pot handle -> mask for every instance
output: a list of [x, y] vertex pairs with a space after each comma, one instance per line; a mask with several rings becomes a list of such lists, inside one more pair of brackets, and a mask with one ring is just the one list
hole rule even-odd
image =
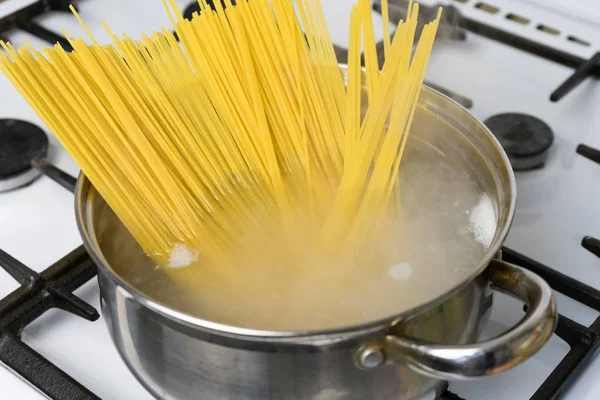
[[438, 379], [451, 380], [465, 380], [495, 374], [514, 367], [534, 355], [550, 338], [556, 326], [557, 320], [556, 306], [551, 288], [544, 280], [534, 273], [509, 263], [493, 259], [487, 270], [494, 288], [521, 299], [528, 305], [527, 313], [517, 325], [508, 331], [493, 338], [485, 341], [467, 345], [437, 345], [410, 338], [387, 335], [383, 347], [383, 359], [403, 361], [418, 372]]

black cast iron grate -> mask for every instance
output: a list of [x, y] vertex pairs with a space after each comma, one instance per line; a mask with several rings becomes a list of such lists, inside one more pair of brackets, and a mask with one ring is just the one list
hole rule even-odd
[[[0, 301], [0, 362], [18, 374], [33, 386], [53, 400], [101, 400], [97, 396], [30, 347], [21, 341], [21, 334], [24, 328], [51, 308], [58, 308], [91, 321], [97, 320], [99, 315], [95, 308], [71, 293], [96, 275], [96, 267], [82, 245], [40, 273], [35, 272], [7, 253], [0, 249], [0, 267], [9, 273], [21, 286]], [[43, 160], [35, 159], [32, 164], [41, 172], [73, 193], [76, 179]]]
[[[560, 314], [559, 319], [554, 333], [570, 346], [570, 350], [530, 399], [535, 400], [555, 400], [560, 399], [589, 363], [597, 351], [600, 345], [600, 318], [599, 316], [588, 328]], [[600, 311], [600, 291], [552, 269], [513, 250], [504, 247], [503, 252], [503, 260], [526, 268], [542, 277], [554, 290], [575, 300], [595, 310]], [[438, 400], [464, 400], [459, 395], [446, 391]]]
[[[587, 59], [528, 38], [463, 15], [455, 7], [440, 3], [429, 7], [421, 5], [421, 10], [436, 9], [443, 5], [446, 15], [450, 10], [452, 17], [452, 22], [459, 28], [539, 57], [574, 69], [573, 73], [550, 94], [550, 100], [555, 103], [563, 98], [589, 77], [600, 78], [600, 52], [596, 52], [593, 56]], [[373, 6], [375, 12], [381, 13], [381, 0], [375, 0]], [[390, 9], [390, 19], [395, 22], [401, 18], [393, 16], [394, 12]], [[455, 37], [463, 41], [465, 36], [456, 31]]]
[[77, 8], [77, 0], [40, 0], [24, 7], [18, 8], [14, 11], [0, 18], [0, 40], [8, 41], [8, 35], [11, 30], [22, 30], [51, 44], [60, 43], [63, 48], [70, 51], [72, 49], [68, 41], [62, 36], [55, 32], [48, 29], [36, 22], [36, 17], [53, 11], [64, 12], [71, 12], [69, 8], [71, 4]]
[[96, 275], [96, 268], [82, 245], [39, 274], [29, 268], [5, 252], [0, 249], [0, 266], [22, 285], [0, 301], [0, 361], [19, 375], [51, 399], [59, 400], [90, 400], [99, 398], [26, 344], [21, 341], [21, 333], [24, 327], [52, 308], [59, 308], [91, 321], [97, 320], [99, 316], [98, 311], [71, 293]]
[[[95, 309], [72, 294], [73, 290], [81, 286], [96, 274], [96, 268], [82, 246], [39, 274], [0, 250], [0, 266], [20, 283], [21, 287], [0, 301], [0, 360], [53, 400], [100, 400], [94, 394], [20, 340], [22, 329], [50, 308], [59, 308], [92, 321], [99, 317]], [[570, 350], [535, 393], [530, 400], [558, 400], [567, 391], [595, 355], [600, 344], [600, 316], [588, 327], [582, 325], [560, 314], [555, 333], [570, 346]], [[596, 310], [600, 311], [600, 291], [554, 270], [511, 249], [503, 248], [503, 259], [528, 269], [542, 277], [554, 290]], [[65, 181], [72, 183], [76, 179], [45, 162], [42, 172], [72, 191], [73, 185], [65, 185]], [[445, 391], [438, 400], [464, 400], [460, 395]]]

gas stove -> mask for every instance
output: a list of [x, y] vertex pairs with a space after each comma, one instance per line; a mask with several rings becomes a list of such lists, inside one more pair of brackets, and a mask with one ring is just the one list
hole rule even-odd
[[[474, 381], [451, 382], [441, 399], [490, 400], [519, 399], [598, 399], [600, 360], [595, 354], [600, 342], [600, 291], [600, 264], [598, 245], [600, 234], [600, 173], [599, 157], [600, 141], [600, 87], [599, 83], [600, 7], [594, 0], [579, 0], [566, 3], [556, 0], [447, 0], [453, 11], [434, 50], [426, 78], [428, 84], [451, 96], [489, 126], [504, 144], [515, 168], [518, 187], [517, 213], [504, 250], [504, 259], [539, 273], [556, 291], [560, 321], [554, 336], [536, 356], [506, 373]], [[17, 125], [33, 138], [27, 144], [34, 168], [11, 158], [10, 169], [0, 173], [0, 297], [0, 358], [9, 368], [0, 368], [0, 398], [32, 400], [48, 397], [55, 399], [152, 399], [122, 362], [97, 311], [100, 307], [94, 267], [82, 248], [74, 217], [72, 189], [78, 167], [4, 76], [0, 76], [0, 140]], [[0, 36], [17, 46], [29, 41], [37, 48], [59, 39], [62, 27], [73, 37], [85, 35], [62, 1], [0, 0]], [[77, 4], [80, 14], [101, 43], [110, 41], [100, 22], [106, 20], [114, 32], [127, 32], [131, 37], [170, 25], [160, 0], [83, 0]], [[322, 1], [338, 56], [342, 57], [348, 41], [347, 29], [352, 0]], [[522, 305], [509, 297], [497, 295], [485, 338], [508, 329], [523, 316]], [[13, 153], [20, 143], [9, 146], [1, 143], [1, 155]], [[37, 140], [37, 126], [47, 133], [48, 143]], [[381, 32], [381, 21], [374, 5], [375, 31]], [[435, 6], [437, 1], [422, 0], [423, 6]], [[184, 9], [191, 1], [177, 1]], [[0, 167], [7, 161], [0, 156]]]

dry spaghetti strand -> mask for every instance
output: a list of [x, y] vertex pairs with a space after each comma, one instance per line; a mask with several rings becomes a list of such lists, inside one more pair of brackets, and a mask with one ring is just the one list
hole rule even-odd
[[[39, 51], [28, 45], [17, 49], [1, 41], [0, 68], [79, 165], [145, 252], [183, 284], [190, 285], [203, 275], [192, 272], [198, 268], [213, 268], [228, 279], [234, 279], [236, 268], [259, 268], [267, 265], [285, 275], [285, 265], [299, 264], [306, 270], [323, 264], [320, 260], [344, 259], [360, 253], [354, 262], [376, 261], [375, 243], [390, 209], [400, 212], [400, 183], [398, 175], [440, 17], [426, 25], [415, 46], [418, 5], [410, 3], [406, 19], [391, 36], [387, 1], [383, 1], [385, 64], [379, 67], [369, 1], [359, 0], [350, 15], [348, 75], [340, 71], [319, 0], [253, 0], [218, 3], [213, 11], [204, 0], [199, 1], [201, 12], [189, 20], [184, 19], [174, 0], [163, 0], [180, 42], [169, 28], [134, 39], [116, 35], [106, 28], [113, 43], [100, 45], [75, 12], [92, 43], [66, 36], [74, 50], [68, 53], [59, 45]], [[202, 267], [172, 270], [197, 260]], [[361, 66], [361, 48], [365, 48], [365, 71]]]

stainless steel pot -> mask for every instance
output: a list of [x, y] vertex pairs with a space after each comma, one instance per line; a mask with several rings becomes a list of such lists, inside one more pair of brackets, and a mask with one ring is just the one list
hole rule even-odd
[[[470, 276], [443, 295], [401, 314], [359, 326], [327, 331], [283, 332], [261, 331], [225, 325], [196, 318], [174, 305], [175, 292], [161, 297], [156, 294], [168, 292], [168, 282], [157, 278], [160, 287], [137, 285], [137, 277], [159, 272], [138, 265], [135, 256], [122, 258], [118, 265], [109, 263], [102, 247], [102, 238], [110, 238], [128, 249], [135, 244], [122, 225], [106, 224], [107, 218], [115, 218], [102, 198], [83, 174], [79, 177], [76, 194], [77, 221], [87, 250], [97, 264], [103, 313], [113, 339], [123, 359], [142, 384], [156, 397], [162, 399], [235, 399], [252, 400], [281, 399], [315, 400], [330, 399], [414, 399], [433, 391], [439, 392], [446, 380], [475, 378], [501, 372], [518, 364], [535, 354], [551, 336], [556, 323], [556, 309], [551, 290], [541, 278], [517, 266], [500, 261], [497, 257], [513, 218], [516, 197], [514, 177], [506, 155], [493, 136], [483, 125], [455, 103], [432, 89], [424, 88], [413, 124], [412, 134], [460, 155], [464, 167], [474, 171], [494, 205], [498, 223], [493, 242]], [[509, 331], [489, 340], [476, 342], [487, 320], [493, 299], [492, 289], [502, 290], [524, 300], [529, 306], [525, 317]]]

